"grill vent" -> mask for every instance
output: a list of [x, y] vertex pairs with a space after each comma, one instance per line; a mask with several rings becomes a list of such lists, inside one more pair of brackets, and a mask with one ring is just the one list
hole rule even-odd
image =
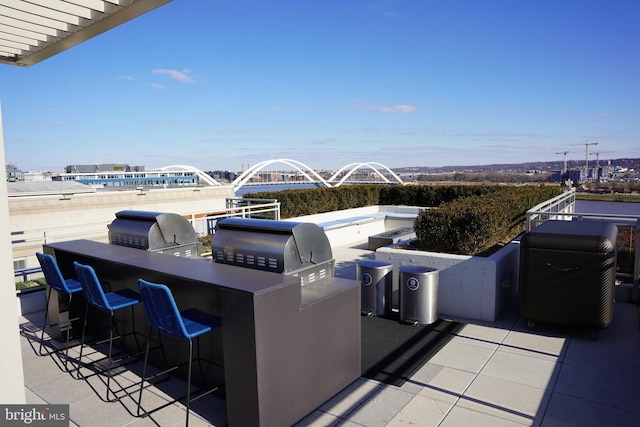
[[178, 214], [142, 211], [125, 210], [116, 213], [116, 218], [109, 226], [109, 241], [113, 244], [151, 251], [186, 257], [198, 257], [200, 245], [192, 225], [183, 217]]
[[212, 250], [215, 262], [296, 276], [300, 278], [303, 285], [333, 276], [334, 262], [329, 241], [323, 229], [316, 224], [242, 218], [227, 218], [218, 221], [212, 241]]

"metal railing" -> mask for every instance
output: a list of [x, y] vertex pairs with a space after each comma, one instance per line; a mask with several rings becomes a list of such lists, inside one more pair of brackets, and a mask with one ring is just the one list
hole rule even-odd
[[575, 189], [570, 189], [555, 197], [539, 204], [528, 210], [526, 214], [526, 230], [529, 231], [536, 226], [545, 221], [550, 220], [571, 220], [571, 217], [566, 214], [572, 214], [575, 210]]
[[280, 203], [275, 199], [228, 198], [226, 200], [226, 213], [207, 217], [206, 224], [207, 235], [214, 234], [216, 224], [218, 220], [229, 217], [253, 218], [279, 220], [280, 218]]
[[41, 274], [43, 270], [39, 267], [33, 267], [31, 268], [27, 268], [16, 270], [14, 270], [14, 276], [22, 278], [22, 281], [25, 282], [28, 280], [29, 275], [34, 274]]
[[636, 295], [638, 295], [638, 289], [640, 282], [640, 242], [637, 237], [640, 230], [640, 215], [628, 215], [575, 212], [575, 190], [569, 190], [559, 196], [542, 203], [527, 211], [526, 215], [527, 231], [548, 220], [587, 221], [601, 221], [615, 223], [619, 228], [629, 228], [630, 253], [633, 253], [633, 268], [631, 273], [617, 272], [617, 276], [622, 278], [629, 279], [634, 288]]

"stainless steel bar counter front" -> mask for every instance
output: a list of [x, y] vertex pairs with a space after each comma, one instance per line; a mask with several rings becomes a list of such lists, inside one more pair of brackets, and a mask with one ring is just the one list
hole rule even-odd
[[[185, 258], [85, 240], [46, 244], [43, 250], [55, 256], [63, 274], [73, 278], [73, 261], [92, 265], [100, 279], [108, 282], [112, 290], [127, 288], [137, 290], [137, 279], [167, 284], [180, 307], [195, 308], [222, 317], [222, 328], [214, 333], [210, 341], [202, 342], [202, 350], [206, 356], [216, 358], [223, 363], [229, 426], [289, 426], [307, 415], [360, 376], [360, 290], [358, 281], [331, 277], [303, 286], [298, 277], [215, 263], [203, 259]], [[143, 310], [136, 312], [136, 327], [144, 334], [148, 327]], [[72, 306], [80, 315], [84, 311]], [[132, 327], [125, 319], [125, 327]], [[209, 378], [215, 382], [221, 378]]]

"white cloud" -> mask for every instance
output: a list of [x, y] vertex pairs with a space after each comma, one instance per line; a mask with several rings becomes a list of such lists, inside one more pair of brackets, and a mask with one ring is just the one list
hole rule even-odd
[[409, 114], [417, 111], [417, 107], [412, 105], [400, 104], [401, 105], [371, 106], [370, 109], [382, 112]]
[[181, 70], [169, 69], [154, 69], [150, 71], [154, 74], [163, 74], [168, 76], [173, 79], [177, 80], [184, 83], [195, 83], [196, 81], [192, 76], [190, 70], [186, 69]]
[[158, 89], [160, 90], [165, 89], [165, 86], [161, 84], [157, 83], [150, 83], [150, 86], [153, 88]]

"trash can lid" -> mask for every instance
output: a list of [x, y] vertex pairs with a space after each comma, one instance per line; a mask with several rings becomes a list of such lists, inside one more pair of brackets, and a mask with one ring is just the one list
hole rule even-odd
[[361, 260], [357, 261], [357, 266], [364, 267], [373, 269], [386, 268], [394, 266], [392, 264], [380, 261], [372, 260]]
[[401, 265], [399, 269], [402, 273], [403, 272], [414, 274], [426, 274], [435, 272], [439, 271], [435, 268], [425, 266], [411, 265]]

